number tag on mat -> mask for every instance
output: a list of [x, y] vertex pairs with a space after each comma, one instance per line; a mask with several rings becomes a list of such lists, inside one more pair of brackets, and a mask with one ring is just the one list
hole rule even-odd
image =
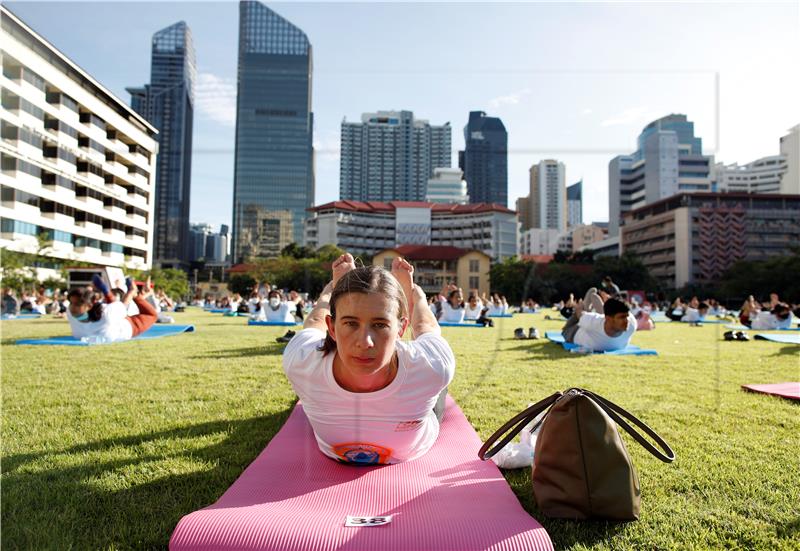
[[392, 515], [386, 515], [384, 516], [347, 516], [345, 526], [350, 527], [364, 527], [381, 526], [390, 523], [392, 519]]

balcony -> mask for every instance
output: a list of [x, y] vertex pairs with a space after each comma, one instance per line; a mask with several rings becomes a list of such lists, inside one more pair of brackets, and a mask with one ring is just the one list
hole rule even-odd
[[100, 210], [104, 209], [104, 205], [103, 201], [89, 196], [77, 196], [76, 200], [85, 203], [86, 207], [91, 209]]
[[88, 234], [93, 235], [102, 235], [103, 231], [102, 225], [87, 221], [76, 221], [75, 224], [77, 226], [84, 229]]

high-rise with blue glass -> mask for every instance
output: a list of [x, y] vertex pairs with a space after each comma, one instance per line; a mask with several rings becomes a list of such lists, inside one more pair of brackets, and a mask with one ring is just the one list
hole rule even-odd
[[187, 267], [189, 259], [188, 240], [190, 207], [192, 140], [194, 98], [194, 89], [196, 78], [195, 52], [191, 32], [185, 22], [181, 21], [155, 33], [152, 40], [151, 82], [143, 87], [127, 89], [131, 96], [131, 106], [158, 129], [159, 154], [157, 159], [154, 246], [154, 263], [162, 267]]
[[[293, 241], [302, 244], [306, 209], [312, 206], [314, 197], [313, 140], [313, 114], [311, 110], [312, 48], [305, 33], [264, 5], [254, 1], [240, 1], [237, 111], [234, 180], [232, 261], [236, 263], [256, 256], [268, 256]], [[279, 243], [272, 243], [276, 235], [281, 237]]]
[[711, 172], [714, 157], [702, 155], [702, 139], [694, 135], [694, 125], [684, 114], [671, 114], [647, 124], [638, 137], [638, 148], [632, 155], [619, 155], [609, 162], [609, 236], [618, 235], [621, 218], [624, 213], [682, 192], [713, 192]]
[[486, 116], [486, 112], [474, 111], [469, 114], [468, 122], [464, 129], [465, 149], [459, 152], [459, 167], [464, 173], [471, 203], [493, 203], [507, 207], [508, 180], [507, 171], [507, 147], [508, 135], [503, 123], [499, 118]]

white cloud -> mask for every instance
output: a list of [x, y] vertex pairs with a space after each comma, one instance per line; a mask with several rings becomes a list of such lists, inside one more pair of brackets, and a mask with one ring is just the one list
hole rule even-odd
[[532, 90], [526, 88], [509, 94], [496, 97], [489, 100], [489, 105], [494, 108], [497, 108], [503, 105], [517, 105], [523, 97], [530, 94]]
[[338, 162], [340, 158], [341, 148], [341, 143], [339, 133], [329, 131], [322, 133], [315, 133], [313, 146], [318, 160], [329, 161], [334, 161]]
[[195, 103], [197, 111], [207, 118], [226, 126], [235, 127], [236, 121], [236, 103], [237, 89], [235, 79], [220, 77], [211, 73], [204, 73], [200, 72], [197, 76], [195, 91]]
[[604, 127], [624, 125], [633, 125], [640, 124], [652, 121], [660, 116], [658, 113], [651, 111], [646, 107], [635, 107], [626, 110], [618, 114], [604, 120], [600, 124]]
[[592, 114], [593, 112], [593, 110], [589, 108], [585, 108], [584, 110], [583, 108], [582, 114], [587, 115]]

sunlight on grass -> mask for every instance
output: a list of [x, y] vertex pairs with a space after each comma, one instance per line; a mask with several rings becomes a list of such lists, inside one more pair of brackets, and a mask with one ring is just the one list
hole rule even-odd
[[[3, 455], [2, 460], [2, 545], [9, 548], [62, 549], [119, 549], [164, 547], [180, 517], [215, 502], [278, 431], [297, 401], [281, 369], [281, 328], [247, 327], [244, 319], [226, 318], [193, 310], [176, 316], [178, 323], [195, 323], [197, 332], [170, 338], [93, 347], [24, 347], [11, 344], [16, 338], [67, 335], [67, 323], [55, 320], [2, 322]], [[542, 332], [559, 328], [560, 322], [543, 320], [540, 314], [498, 320], [495, 329], [444, 329], [457, 357], [457, 375], [449, 390], [483, 439], [528, 403], [572, 386], [589, 388], [628, 409], [659, 432], [675, 450], [679, 459], [672, 465], [663, 465], [624, 435], [642, 484], [642, 518], [634, 523], [575, 522], [543, 518], [532, 499], [529, 470], [509, 472], [506, 477], [525, 508], [545, 526], [558, 549], [636, 549], [687, 548], [800, 549], [800, 458], [800, 410], [797, 403], [741, 391], [740, 384], [800, 380], [800, 348], [769, 342], [723, 342], [721, 326], [688, 327], [682, 324], [659, 324], [655, 331], [634, 335], [634, 344], [660, 351], [657, 357], [579, 356], [542, 340], [513, 340], [513, 328], [535, 326]]]

